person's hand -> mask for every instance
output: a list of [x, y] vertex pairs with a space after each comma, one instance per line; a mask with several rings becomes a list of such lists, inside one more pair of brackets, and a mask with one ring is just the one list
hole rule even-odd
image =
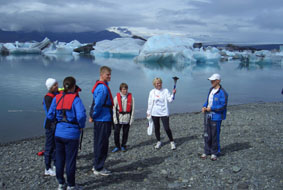
[[203, 107], [201, 111], [202, 111], [203, 114], [206, 110], [206, 107]]
[[207, 110], [205, 111], [210, 112], [211, 110], [211, 108], [209, 107], [205, 109]]
[[93, 120], [90, 116], [89, 118], [89, 122], [92, 123], [93, 121]]
[[176, 89], [173, 89], [172, 93], [175, 94], [176, 93]]

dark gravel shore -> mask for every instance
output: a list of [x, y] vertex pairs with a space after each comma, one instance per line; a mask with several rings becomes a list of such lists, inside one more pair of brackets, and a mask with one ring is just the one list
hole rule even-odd
[[[203, 115], [199, 113], [189, 113], [170, 116], [170, 123], [177, 147], [175, 151], [170, 150], [170, 144], [163, 128], [161, 132], [164, 144], [159, 151], [153, 148], [156, 142], [155, 136], [147, 136], [146, 131], [147, 121], [143, 119], [135, 121], [130, 130], [127, 152], [110, 153], [106, 162], [106, 167], [114, 173], [109, 177], [95, 177], [91, 171], [93, 155], [93, 132], [92, 128], [85, 130], [82, 149], [79, 153], [77, 163], [76, 182], [85, 189], [134, 189], [138, 190], [185, 189], [283, 189], [283, 102], [275, 103], [258, 103], [232, 106], [228, 108], [227, 120], [222, 123], [221, 138], [222, 154], [217, 161], [201, 160], [198, 155], [203, 152]], [[44, 137], [34, 139], [26, 140], [0, 145], [0, 189], [23, 189], [27, 190], [50, 189], [56, 189], [58, 185], [56, 177], [44, 177], [44, 158], [35, 154], [44, 148]], [[112, 132], [110, 143], [110, 152], [114, 145]]]

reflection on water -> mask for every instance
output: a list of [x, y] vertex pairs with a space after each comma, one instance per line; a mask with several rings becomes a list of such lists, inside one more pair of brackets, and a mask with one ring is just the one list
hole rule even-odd
[[240, 70], [244, 70], [242, 69], [249, 70], [259, 70], [257, 69], [261, 70], [269, 68], [270, 69], [282, 69], [283, 62], [279, 61], [281, 62], [269, 62], [263, 61], [260, 61], [256, 62], [240, 62], [238, 68]]
[[[136, 117], [145, 117], [147, 105], [148, 92], [153, 88], [152, 81], [154, 77], [162, 77], [164, 88], [172, 89], [174, 84], [172, 78], [174, 76], [178, 76], [177, 92], [175, 101], [170, 106], [171, 113], [199, 111], [207, 95], [210, 84], [207, 78], [212, 74], [216, 72], [220, 73], [223, 79], [222, 84], [229, 94], [229, 104], [234, 104], [261, 101], [282, 101], [282, 97], [281, 93], [283, 75], [282, 60], [278, 60], [270, 62], [253, 62], [227, 61], [223, 62], [213, 61], [208, 62], [184, 63], [159, 62], [153, 63], [135, 63], [133, 59], [105, 58], [95, 58], [92, 56], [82, 56], [78, 55], [62, 56], [54, 55], [50, 56], [34, 55], [19, 55], [17, 56], [0, 56], [0, 84], [2, 91], [0, 95], [1, 102], [0, 111], [1, 122], [0, 129], [0, 142], [18, 139], [25, 137], [37, 136], [44, 134], [43, 126], [44, 114], [42, 106], [42, 99], [46, 92], [45, 81], [48, 77], [57, 78], [61, 87], [63, 79], [67, 76], [74, 76], [77, 80], [78, 85], [83, 89], [80, 95], [88, 112], [92, 100], [91, 91], [92, 87], [99, 76], [99, 68], [103, 65], [107, 65], [112, 68], [112, 79], [110, 83], [111, 90], [115, 95], [119, 90], [119, 86], [121, 82], [126, 82], [129, 86], [129, 91], [133, 93], [136, 101]], [[86, 125], [90, 128], [90, 123]]]

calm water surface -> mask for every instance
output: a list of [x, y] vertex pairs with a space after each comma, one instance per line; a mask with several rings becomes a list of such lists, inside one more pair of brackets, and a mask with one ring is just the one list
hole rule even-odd
[[[147, 105], [148, 92], [153, 88], [152, 81], [154, 77], [162, 77], [164, 88], [172, 89], [173, 85], [172, 77], [177, 75], [180, 79], [177, 84], [177, 92], [175, 101], [170, 106], [171, 113], [176, 113], [196, 111], [200, 110], [210, 87], [210, 82], [206, 79], [212, 74], [218, 71], [222, 76], [222, 85], [229, 94], [229, 105], [236, 104], [255, 102], [283, 101], [283, 97], [281, 93], [283, 77], [283, 61], [252, 63], [248, 64], [238, 61], [185, 64], [176, 63], [172, 64], [166, 63], [136, 63], [131, 59], [95, 59], [91, 57], [56, 56], [52, 57], [46, 57], [39, 55], [24, 55], [22, 56], [12, 56], [0, 57], [0, 85], [2, 93], [0, 95], [0, 142], [6, 142], [34, 136], [44, 135], [43, 123], [44, 119], [44, 111], [42, 105], [43, 98], [46, 92], [45, 81], [49, 76], [57, 79], [61, 88], [63, 79], [67, 76], [73, 76], [77, 79], [77, 83], [82, 89], [80, 95], [88, 113], [92, 98], [91, 90], [95, 82], [99, 77], [99, 67], [105, 65], [112, 67], [112, 78], [110, 85], [113, 94], [117, 93], [121, 82], [126, 82], [129, 86], [129, 91], [134, 94], [136, 105], [136, 118], [145, 117]], [[88, 122], [87, 127], [91, 126]]]

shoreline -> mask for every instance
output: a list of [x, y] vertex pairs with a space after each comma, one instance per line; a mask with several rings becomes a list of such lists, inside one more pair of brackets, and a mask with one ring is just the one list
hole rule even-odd
[[[39, 136], [29, 137], [25, 138], [25, 137], [21, 139], [8, 141], [6, 142], [0, 142], [0, 147], [5, 146], [7, 146], [13, 144], [18, 144], [22, 142], [23, 141], [29, 141], [38, 140], [46, 137], [44, 136], [46, 135], [43, 135]], [[228, 105], [227, 110], [229, 113], [229, 108], [233, 108], [239, 106], [251, 105], [256, 104], [270, 104], [283, 103], [283, 99], [282, 101], [275, 101], [267, 102], [261, 101], [249, 103], [244, 103]], [[193, 111], [191, 112], [183, 112], [170, 114], [170, 118], [171, 116], [184, 115], [199, 114], [202, 112], [200, 111]], [[141, 117], [143, 118], [136, 118], [134, 122], [140, 121], [142, 120], [146, 120], [146, 117]], [[87, 127], [83, 129], [85, 130], [84, 131], [92, 129], [92, 127]], [[86, 122], [88, 122], [87, 120]]]
[[[174, 152], [170, 148], [170, 143], [163, 128], [161, 130], [161, 138], [163, 145], [160, 150], [153, 149], [156, 142], [154, 134], [150, 136], [146, 135], [147, 119], [137, 119], [130, 128], [127, 152], [112, 153], [111, 151], [114, 147], [113, 130], [109, 142], [109, 153], [104, 167], [112, 171], [112, 175], [107, 177], [95, 176], [91, 170], [93, 162], [93, 131], [90, 127], [85, 130], [82, 149], [78, 154], [77, 161], [76, 182], [86, 190], [98, 189], [105, 190], [115, 189], [119, 190], [130, 189], [146, 190], [175, 189], [247, 189], [283, 189], [283, 167], [282, 163], [283, 151], [282, 141], [283, 131], [283, 102], [275, 102], [271, 103], [254, 103], [228, 106], [227, 118], [222, 123], [220, 139], [221, 149], [221, 155], [217, 161], [202, 160], [198, 157], [203, 151], [203, 115], [198, 112], [171, 114], [170, 119], [170, 125], [177, 148]], [[44, 157], [35, 155], [44, 148], [44, 136], [31, 139], [26, 139], [1, 146], [0, 157], [1, 166], [0, 175], [0, 189], [28, 189], [32, 190], [43, 189], [55, 189], [59, 186], [56, 177], [44, 177]]]

